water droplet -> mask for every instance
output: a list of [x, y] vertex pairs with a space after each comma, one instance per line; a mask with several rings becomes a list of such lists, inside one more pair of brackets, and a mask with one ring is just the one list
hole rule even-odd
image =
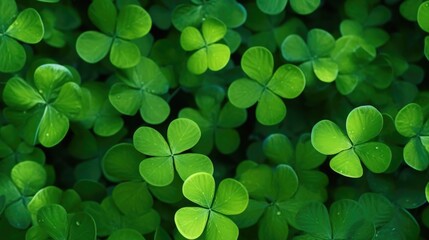
[[38, 219], [39, 224], [40, 223], [44, 223], [44, 219]]
[[77, 220], [75, 224], [77, 225], [75, 226], [80, 226], [80, 222], [78, 221]]
[[280, 213], [282, 212], [278, 211], [275, 213], [279, 216], [282, 214]]
[[396, 229], [397, 228], [392, 228], [392, 231], [395, 231]]
[[51, 134], [47, 133], [45, 135], [46, 137], [50, 137], [48, 136]]
[[380, 148], [377, 146], [374, 148], [377, 150]]

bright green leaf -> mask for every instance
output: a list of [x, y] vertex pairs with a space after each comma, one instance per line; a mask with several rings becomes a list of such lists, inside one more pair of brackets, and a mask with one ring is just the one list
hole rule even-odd
[[159, 132], [152, 128], [148, 127], [139, 127], [135, 132], [133, 138], [133, 143], [136, 149], [142, 153], [151, 156], [168, 156], [171, 154], [170, 149], [167, 143], [164, 138]]
[[425, 170], [429, 165], [429, 154], [424, 147], [421, 142], [419, 138], [415, 137], [411, 138], [409, 142], [405, 145], [403, 152], [403, 156], [406, 163], [411, 167], [416, 170], [421, 171]]
[[332, 82], [337, 78], [338, 72], [338, 65], [330, 58], [318, 58], [320, 59], [315, 59], [313, 62], [313, 66], [314, 72], [318, 79], [322, 81], [323, 82]]
[[343, 151], [338, 154], [331, 159], [329, 164], [332, 170], [344, 176], [352, 178], [358, 178], [362, 177], [363, 173], [363, 169], [358, 156], [353, 149], [350, 149]]
[[57, 98], [56, 99], [52, 104], [53, 107], [60, 112], [65, 114], [69, 117], [71, 118], [77, 116], [80, 112], [82, 108], [82, 95], [80, 87], [76, 83], [72, 82], [66, 82], [61, 88]]
[[122, 69], [124, 68], [128, 68], [136, 66], [139, 62], [140, 61], [141, 55], [140, 51], [136, 44], [133, 43], [129, 41], [117, 38], [113, 41], [109, 58], [112, 64], [117, 67]]
[[173, 160], [169, 157], [150, 157], [152, 158], [147, 158], [142, 161], [139, 166], [139, 170], [141, 175], [146, 182], [154, 186], [160, 186], [158, 187], [169, 185], [173, 181], [174, 177], [174, 171]]
[[130, 40], [140, 38], [147, 34], [150, 30], [152, 25], [152, 21], [150, 16], [145, 9], [137, 5], [129, 4], [122, 8], [119, 13], [116, 26], [116, 33], [119, 37]]
[[67, 134], [69, 127], [69, 121], [67, 117], [63, 114], [59, 112], [54, 108], [50, 106], [46, 106], [44, 113], [40, 121], [39, 127], [38, 138], [41, 144], [46, 147], [51, 147], [58, 144], [65, 136]]
[[102, 59], [109, 53], [110, 49], [113, 39], [105, 34], [94, 31], [88, 31], [82, 33], [78, 38], [76, 42], [76, 50], [79, 56], [85, 61], [89, 63], [94, 63], [98, 62]]
[[206, 226], [210, 211], [210, 210], [202, 208], [196, 207], [183, 207], [178, 210], [175, 214], [174, 219], [176, 226], [180, 233], [185, 237], [191, 239], [195, 239], [199, 237], [203, 232]]
[[419, 25], [424, 31], [429, 32], [429, 20], [428, 22], [429, 16], [429, 1], [424, 1], [426, 2], [421, 3], [417, 13], [417, 21]]
[[211, 208], [215, 192], [215, 182], [213, 177], [210, 173], [200, 172], [192, 175], [185, 180], [183, 184], [182, 191], [184, 196], [189, 200], [203, 207]]
[[286, 107], [284, 103], [280, 97], [273, 93], [269, 90], [265, 90], [259, 100], [256, 109], [256, 118], [258, 122], [264, 125], [268, 126], [277, 124], [281, 122], [285, 118], [286, 114]]
[[199, 30], [193, 27], [186, 27], [182, 32], [180, 38], [180, 43], [182, 47], [185, 51], [191, 51], [199, 49], [205, 46], [205, 41]]
[[290, 64], [285, 64], [278, 68], [267, 85], [268, 88], [276, 94], [284, 98], [291, 99], [298, 97], [303, 91], [305, 87], [305, 77], [303, 73], [299, 68], [294, 65]]
[[248, 204], [249, 198], [246, 188], [239, 182], [236, 179], [226, 178], [220, 182], [215, 197], [212, 207], [212, 209], [223, 214], [228, 215], [236, 215], [242, 213], [246, 208]]
[[278, 208], [273, 206], [268, 206], [264, 214], [261, 218], [259, 222], [258, 235], [259, 239], [286, 239], [289, 234], [289, 230], [288, 223], [286, 218], [283, 214], [287, 213], [283, 212]]
[[207, 68], [213, 71], [218, 71], [224, 68], [227, 64], [230, 58], [230, 50], [228, 46], [223, 44], [217, 44], [217, 43], [211, 45], [207, 47]]
[[250, 78], [255, 80], [264, 85], [268, 82], [272, 75], [273, 74], [274, 62], [273, 56], [269, 50], [263, 47], [253, 47], [246, 50], [242, 57], [241, 62], [241, 67], [243, 70]]
[[47, 176], [46, 172], [42, 165], [36, 162], [32, 161], [24, 161], [15, 165], [12, 169], [11, 174], [11, 178], [15, 185], [20, 190], [23, 195], [33, 195], [39, 190], [46, 184]]
[[377, 142], [368, 142], [370, 143], [365, 143], [355, 146], [355, 151], [366, 167], [371, 171], [375, 173], [381, 173], [385, 172], [388, 168], [390, 164], [392, 158], [392, 154], [390, 148], [385, 144]]
[[173, 154], [177, 154], [187, 150], [191, 148], [196, 145], [199, 140], [201, 136], [201, 132], [197, 124], [189, 119], [183, 118], [179, 118], [172, 121], [169, 126], [167, 132], [167, 137], [170, 148]]
[[[272, 190], [276, 193], [275, 196], [276, 201], [282, 202], [287, 200], [291, 198], [296, 192], [298, 189], [298, 177], [293, 168], [288, 165], [284, 164], [279, 164], [275, 169], [273, 175], [273, 181], [272, 185], [274, 189]], [[287, 188], [282, 186], [287, 186], [285, 185], [289, 186]]]
[[225, 238], [226, 239], [237, 239], [239, 234], [239, 230], [235, 223], [233, 221], [226, 217], [214, 211], [210, 213], [209, 221], [208, 219], [205, 235], [205, 239], [209, 240], [213, 240]]
[[346, 127], [348, 135], [351, 140], [354, 144], [359, 144], [367, 141], [377, 136], [380, 132], [383, 126], [383, 118], [381, 114], [375, 107], [367, 105], [368, 106], [361, 106], [354, 109], [350, 112], [347, 118], [346, 123]]
[[141, 106], [142, 105], [143, 97], [140, 91], [137, 89], [130, 88], [123, 83], [118, 82], [112, 85], [111, 89], [110, 87], [109, 98], [110, 102], [116, 110], [121, 113], [127, 115], [131, 115], [131, 116], [135, 115]]
[[206, 20], [205, 20], [202, 25], [202, 34], [204, 38], [205, 42], [205, 44], [211, 44], [216, 42], [222, 39], [225, 35], [227, 31], [227, 27], [224, 24], [224, 23], [214, 18], [210, 18]]
[[321, 120], [313, 127], [311, 135], [311, 140], [312, 144], [316, 150], [323, 154], [328, 155], [336, 154], [344, 150], [349, 149], [352, 145], [350, 141], [341, 130], [335, 123], [329, 120]]
[[208, 66], [208, 59], [207, 50], [206, 48], [202, 48], [191, 55], [188, 60], [187, 65], [188, 70], [192, 73], [198, 75], [202, 74], [207, 70]]
[[13, 23], [10, 25], [6, 31], [7, 35], [14, 38], [26, 43], [34, 44], [39, 42], [43, 39], [44, 31], [44, 27], [41, 18], [39, 14], [36, 10], [31, 8], [28, 8], [19, 13], [19, 14]]
[[18, 77], [13, 77], [7, 81], [3, 94], [3, 99], [6, 104], [11, 107], [20, 110], [26, 110], [31, 108], [35, 106], [36, 104], [44, 102], [43, 98], [37, 93], [37, 91], [24, 80]]
[[73, 74], [69, 69], [64, 66], [57, 64], [45, 64], [40, 66], [35, 70], [34, 75], [34, 83], [40, 94], [44, 97], [45, 101], [49, 101], [56, 97], [58, 93], [59, 88], [68, 82], [73, 81]]
[[244, 79], [239, 79], [234, 81], [230, 86], [228, 90], [228, 97], [231, 103], [235, 106], [239, 108], [248, 108], [254, 105], [260, 98], [264, 89], [261, 85], [254, 81], [248, 79], [242, 78]]
[[406, 137], [412, 137], [418, 134], [420, 131], [423, 125], [423, 111], [420, 105], [419, 105], [415, 103], [410, 103], [403, 107], [397, 114], [395, 118], [395, 126], [397, 131], [402, 135]]

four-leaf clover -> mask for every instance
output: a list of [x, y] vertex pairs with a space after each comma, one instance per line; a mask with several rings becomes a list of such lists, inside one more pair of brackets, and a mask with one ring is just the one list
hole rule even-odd
[[330, 160], [330, 167], [336, 172], [347, 177], [358, 178], [363, 175], [363, 170], [360, 159], [369, 170], [375, 173], [382, 173], [389, 167], [392, 156], [391, 150], [386, 144], [370, 140], [378, 136], [383, 126], [383, 118], [381, 113], [373, 106], [366, 105], [355, 108], [349, 114], [346, 120], [346, 127], [348, 138], [335, 123], [329, 120], [323, 120], [317, 123], [312, 129], [311, 138], [312, 143], [315, 149], [321, 153], [327, 155], [337, 154]]
[[248, 194], [246, 189], [241, 183], [234, 179], [228, 178], [221, 181], [216, 192], [215, 190], [215, 181], [212, 175], [203, 172], [199, 172], [190, 176], [184, 181], [182, 189], [183, 195], [189, 200], [199, 205], [198, 207], [182, 207], [176, 212], [174, 218], [177, 228], [182, 235], [189, 239], [194, 239], [203, 235], [207, 240], [228, 239], [234, 240], [238, 238], [239, 231], [234, 222], [224, 215], [235, 215], [239, 214], [245, 210], [248, 204]]
[[241, 108], [248, 108], [257, 103], [256, 112], [256, 118], [262, 125], [274, 125], [280, 123], [286, 115], [286, 107], [281, 98], [293, 99], [297, 97], [303, 92], [305, 85], [305, 78], [303, 73], [297, 66], [290, 64], [286, 64], [279, 67], [273, 74], [274, 64], [274, 60], [270, 51], [263, 47], [251, 47], [243, 54], [241, 62], [241, 67], [249, 78], [241, 78], [233, 82], [228, 89], [228, 96], [231, 103], [235, 106]]
[[129, 68], [138, 64], [141, 56], [140, 50], [136, 44], [130, 41], [144, 37], [150, 30], [152, 23], [150, 16], [143, 8], [137, 5], [129, 4], [124, 6], [118, 13], [114, 4], [111, 0], [94, 0], [89, 7], [88, 14], [91, 21], [102, 31], [88, 31], [81, 34], [77, 40], [76, 45], [77, 52], [82, 59], [89, 63], [95, 63], [100, 61], [110, 52], [109, 58], [112, 64], [119, 68]]
[[185, 28], [182, 32], [180, 39], [181, 46], [186, 51], [192, 51], [197, 50], [188, 58], [187, 66], [190, 72], [196, 74], [202, 74], [208, 69], [214, 71], [218, 71], [225, 67], [230, 58], [230, 50], [228, 46], [220, 43], [216, 43], [224, 37], [227, 31], [225, 24], [218, 20], [213, 18], [209, 18], [202, 23], [201, 33], [197, 28], [190, 26]]

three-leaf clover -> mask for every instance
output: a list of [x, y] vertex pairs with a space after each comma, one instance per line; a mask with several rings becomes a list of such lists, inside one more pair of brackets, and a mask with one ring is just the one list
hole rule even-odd
[[182, 207], [175, 213], [174, 220], [178, 230], [185, 237], [189, 239], [194, 239], [203, 235], [207, 240], [224, 239], [237, 239], [239, 234], [238, 228], [232, 220], [224, 215], [235, 215], [239, 214], [245, 210], [248, 204], [248, 194], [246, 189], [241, 183], [234, 179], [228, 178], [221, 181], [215, 192], [215, 181], [212, 175], [204, 172], [199, 172], [190, 176], [184, 181], [182, 190], [185, 197], [189, 200], [199, 205], [198, 207]]
[[26, 61], [26, 53], [24, 47], [17, 42], [17, 40], [25, 43], [34, 44], [39, 42], [43, 39], [44, 33], [44, 28], [43, 23], [39, 14], [34, 8], [27, 8], [18, 14], [17, 6], [15, 0], [1, 0], [0, 5], [0, 72], [15, 72], [21, 70]]
[[228, 46], [217, 42], [223, 38], [227, 32], [227, 28], [223, 22], [213, 18], [209, 18], [202, 23], [201, 32], [196, 28], [191, 26], [184, 28], [180, 37], [180, 44], [185, 51], [192, 51], [196, 50], [189, 58], [187, 64], [188, 69], [191, 73], [198, 74], [202, 74], [208, 69], [214, 71], [218, 71], [225, 67], [230, 58], [230, 50]]
[[415, 103], [410, 103], [402, 108], [398, 113], [395, 118], [395, 126], [397, 130], [401, 135], [410, 139], [404, 148], [403, 152], [403, 156], [406, 163], [413, 168], [417, 170], [422, 171], [426, 169], [429, 165], [429, 120], [424, 121], [424, 115], [421, 106]]
[[271, 52], [263, 47], [251, 47], [243, 54], [241, 62], [241, 67], [249, 78], [241, 78], [234, 81], [230, 86], [228, 90], [228, 98], [233, 105], [240, 108], [248, 108], [257, 103], [256, 110], [256, 118], [262, 125], [274, 125], [280, 123], [286, 115], [286, 107], [282, 98], [292, 99], [297, 97], [303, 92], [305, 85], [305, 78], [303, 73], [297, 66], [290, 64], [285, 64], [279, 67], [273, 74], [274, 64], [274, 60]]
[[201, 136], [201, 132], [197, 124], [189, 119], [183, 118], [179, 118], [172, 121], [169, 125], [167, 131], [167, 135], [168, 143], [158, 131], [150, 127], [141, 127], [136, 130], [133, 137], [134, 145], [137, 150], [146, 155], [151, 156], [145, 159], [141, 162], [139, 167], [140, 173], [144, 180], [148, 183], [155, 186], [166, 186], [173, 182], [175, 169], [182, 180], [184, 180], [194, 173], [201, 172], [213, 173], [213, 166], [211, 160], [205, 155], [194, 153], [182, 153], [197, 144]]
[[88, 13], [90, 20], [102, 31], [86, 31], [79, 36], [76, 43], [76, 48], [77, 52], [82, 59], [89, 63], [95, 63], [100, 61], [110, 52], [109, 58], [111, 63], [118, 68], [129, 68], [138, 64], [141, 56], [141, 53], [138, 47], [132, 40], [138, 39], [146, 35], [150, 30], [152, 23], [150, 16], [142, 7], [132, 4], [125, 5], [118, 13], [114, 3], [110, 0], [95, 0], [89, 5]]
[[323, 120], [318, 122], [312, 129], [311, 138], [312, 143], [315, 149], [321, 153], [327, 155], [332, 155], [336, 154], [330, 161], [330, 167], [336, 172], [344, 176], [355, 178], [360, 178], [363, 174], [363, 170], [360, 159], [368, 169], [375, 173], [382, 173], [388, 169], [392, 156], [391, 150], [386, 144], [370, 140], [378, 136], [383, 127], [383, 118], [381, 113], [373, 106], [366, 105], [355, 108], [347, 115], [346, 123], [347, 137], [335, 123], [329, 120]]
[[287, 61], [296, 62], [305, 62], [302, 64], [309, 64], [313, 70], [318, 79], [324, 82], [331, 82], [336, 79], [338, 72], [338, 66], [334, 60], [330, 56], [331, 51], [335, 48], [335, 38], [328, 32], [321, 29], [311, 29], [307, 35], [307, 43], [298, 35], [294, 34], [287, 36], [284, 40], [281, 47], [282, 55]]
[[294, 239], [311, 239], [318, 240], [341, 239], [350, 239], [363, 240], [372, 239], [375, 233], [375, 229], [373, 224], [367, 220], [363, 214], [364, 210], [356, 201], [348, 199], [345, 199], [334, 202], [331, 206], [329, 212], [328, 211], [323, 203], [319, 202], [313, 202], [306, 205], [299, 210], [296, 216], [297, 229], [304, 231], [305, 234], [297, 237]]
[[112, 105], [121, 113], [127, 115], [135, 115], [139, 111], [142, 118], [145, 122], [152, 124], [158, 124], [163, 122], [168, 116], [170, 112], [170, 107], [166, 100], [159, 96], [167, 93], [169, 88], [169, 83], [163, 73], [154, 61], [145, 57], [141, 57], [138, 64], [134, 67], [120, 70], [118, 74], [120, 81], [114, 84], [111, 88], [109, 94], [109, 99]]
[[28, 82], [19, 77], [12, 77], [6, 84], [3, 94], [3, 99], [8, 107], [5, 112], [8, 118], [15, 124], [22, 127], [24, 138], [29, 144], [35, 144], [38, 140], [44, 147], [51, 147], [59, 143], [65, 136], [69, 128], [69, 119], [77, 116], [82, 107], [81, 89], [76, 82], [76, 78], [69, 69], [61, 65], [55, 64], [45, 64], [38, 67], [34, 73], [34, 87]]

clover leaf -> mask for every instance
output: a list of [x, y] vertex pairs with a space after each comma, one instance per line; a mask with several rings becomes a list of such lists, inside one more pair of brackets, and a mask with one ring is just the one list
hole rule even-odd
[[241, 183], [234, 179], [228, 178], [221, 181], [216, 192], [215, 190], [215, 181], [212, 175], [204, 172], [200, 172], [191, 175], [184, 181], [182, 190], [185, 197], [189, 200], [200, 206], [197, 207], [182, 207], [175, 213], [174, 220], [178, 230], [185, 238], [194, 239], [202, 235], [207, 239], [217, 239], [221, 238], [232, 239], [237, 239], [239, 233], [238, 228], [232, 220], [224, 215], [234, 215], [239, 214], [245, 210], [248, 204], [248, 194], [246, 189]]
[[319, 240], [338, 239], [359, 239], [363, 240], [370, 239], [375, 235], [375, 229], [373, 224], [365, 219], [364, 215], [362, 215], [363, 209], [355, 200], [343, 199], [333, 203], [330, 208], [329, 213], [324, 204], [317, 202], [310, 203], [299, 210], [296, 216], [297, 227], [306, 233], [302, 236], [298, 237], [298, 239], [315, 239]]
[[289, 220], [291, 217], [290, 205], [292, 198], [297, 192], [299, 184], [298, 177], [291, 166], [284, 164], [280, 164], [271, 169], [268, 165], [252, 163], [249, 162], [249, 165], [237, 173], [238, 180], [245, 186], [249, 193], [250, 198], [248, 208], [241, 214], [233, 218], [236, 223], [242, 228], [248, 227], [258, 223], [258, 237], [261, 239], [282, 239], [287, 238], [289, 231]]
[[145, 57], [141, 57], [140, 62], [135, 67], [121, 70], [118, 75], [120, 82], [114, 84], [111, 88], [109, 94], [109, 99], [111, 103], [120, 113], [128, 115], [135, 115], [139, 111], [143, 120], [151, 124], [158, 124], [163, 122], [168, 116], [170, 112], [170, 108], [166, 100], [163, 99], [160, 95], [166, 94], [169, 88], [169, 84], [163, 73], [155, 62], [150, 59]]
[[[318, 8], [322, 1], [318, 0], [290, 0], [290, 4], [292, 8], [296, 13], [300, 14], [305, 15], [309, 14], [313, 12]], [[273, 1], [267, 0], [258, 0], [256, 1], [258, 6], [261, 11], [267, 14], [274, 15], [281, 13], [285, 8], [288, 1], [288, 0]]]
[[398, 113], [395, 118], [395, 126], [398, 132], [403, 136], [409, 138], [408, 143], [404, 146], [403, 156], [406, 163], [411, 167], [417, 170], [422, 171], [426, 169], [429, 165], [429, 120], [424, 120], [423, 110], [422, 110], [421, 106], [415, 103], [410, 103], [403, 107]]
[[241, 78], [234, 81], [230, 86], [228, 90], [228, 98], [233, 105], [239, 108], [248, 108], [257, 103], [256, 110], [256, 118], [262, 125], [273, 125], [277, 124], [283, 120], [286, 114], [286, 106], [281, 98], [293, 99], [297, 97], [303, 92], [305, 85], [305, 78], [303, 73], [297, 66], [290, 64], [281, 65], [273, 74], [274, 66], [274, 60], [270, 51], [263, 47], [251, 47], [242, 55], [241, 67], [249, 78]]
[[216, 43], [224, 37], [227, 31], [226, 25], [220, 21], [213, 18], [209, 18], [202, 23], [201, 33], [197, 28], [190, 26], [183, 29], [180, 38], [180, 44], [185, 51], [192, 51], [196, 50], [189, 58], [187, 64], [188, 69], [191, 73], [198, 74], [202, 74], [208, 69], [214, 71], [218, 71], [225, 67], [229, 60], [230, 56], [230, 50], [228, 46], [224, 44]]
[[346, 123], [347, 137], [335, 123], [329, 120], [323, 120], [318, 122], [313, 128], [311, 135], [311, 140], [315, 149], [321, 153], [327, 155], [332, 155], [336, 154], [330, 161], [330, 167], [336, 172], [344, 176], [355, 178], [360, 178], [363, 174], [363, 170], [360, 159], [368, 169], [375, 173], [382, 173], [388, 169], [392, 156], [390, 148], [385, 144], [380, 142], [370, 141], [379, 134], [383, 126], [383, 119], [381, 113], [373, 106], [366, 105], [358, 107], [352, 110], [347, 117]]
[[[427, 20], [429, 17], [429, 1], [424, 1], [426, 2], [421, 3], [418, 9], [417, 16], [417, 21], [420, 28], [429, 33], [429, 25]], [[429, 60], [429, 37], [428, 35], [425, 39], [424, 44], [424, 53], [427, 59]]]
[[46, 147], [51, 147], [59, 143], [65, 136], [69, 128], [69, 119], [77, 116], [82, 106], [81, 90], [78, 84], [74, 82], [75, 78], [70, 70], [62, 65], [54, 64], [44, 64], [36, 69], [34, 73], [34, 86], [19, 77], [12, 77], [6, 84], [3, 95], [3, 99], [7, 106], [6, 114], [13, 123], [23, 128], [24, 139], [31, 144], [39, 142]]
[[331, 82], [336, 79], [338, 72], [338, 66], [330, 56], [331, 51], [334, 49], [335, 44], [335, 40], [330, 33], [320, 29], [311, 29], [307, 35], [307, 43], [298, 35], [294, 34], [287, 36], [284, 40], [281, 47], [283, 57], [288, 61], [297, 62], [310, 62], [315, 75], [323, 82]]
[[[93, 218], [89, 214], [82, 212], [78, 213], [68, 214], [66, 210], [60, 205], [56, 204], [50, 204], [43, 207], [38, 211], [37, 216], [38, 227], [40, 228], [38, 235], [44, 236], [48, 235], [50, 237], [55, 240], [62, 240], [67, 239], [67, 240], [90, 239], [96, 239], [96, 226]], [[39, 240], [42, 237], [37, 236]]]
[[138, 170], [139, 165], [142, 160], [145, 156], [136, 150], [132, 144], [128, 143], [121, 143], [113, 146], [107, 151], [103, 157], [102, 162], [102, 169], [104, 174], [106, 178], [113, 182], [125, 181], [140, 180], [141, 176]]
[[194, 153], [182, 153], [197, 144], [201, 136], [201, 132], [197, 124], [191, 120], [184, 118], [179, 118], [172, 121], [169, 125], [167, 132], [168, 143], [158, 131], [150, 127], [141, 127], [136, 130], [133, 137], [134, 146], [140, 152], [151, 157], [146, 158], [141, 162], [139, 167], [140, 173], [144, 180], [150, 184], [156, 186], [166, 186], [173, 182], [175, 169], [182, 180], [197, 172], [202, 172], [213, 173], [213, 166], [210, 159], [205, 155]]
[[106, 239], [111, 240], [120, 240], [124, 239], [135, 240], [145, 240], [145, 238], [137, 231], [133, 229], [123, 228], [125, 229], [121, 229], [114, 232]]
[[35, 44], [41, 41], [44, 35], [44, 28], [43, 23], [39, 14], [34, 8], [27, 8], [18, 14], [17, 6], [15, 0], [5, 0], [0, 2], [0, 53], [0, 72], [4, 72], [8, 73], [12, 72], [16, 72], [23, 68], [26, 61], [26, 53], [23, 46], [18, 43], [18, 41], [30, 44]]
[[246, 9], [240, 3], [235, 0], [216, 0], [202, 1], [196, 0], [198, 1], [192, 1], [192, 3], [186, 3], [177, 5], [172, 14], [171, 19], [173, 24], [177, 29], [181, 31], [189, 26], [197, 27], [204, 21], [209, 18], [214, 18], [218, 19], [224, 23], [228, 28], [235, 28], [241, 26], [245, 22], [247, 15]]
[[88, 11], [89, 19], [102, 31], [87, 31], [82, 33], [78, 38], [76, 44], [76, 49], [79, 56], [85, 61], [89, 63], [95, 63], [101, 61], [110, 51], [109, 58], [111, 63], [118, 68], [128, 68], [138, 65], [141, 55], [140, 49], [132, 41], [140, 38], [146, 35], [150, 30], [152, 23], [150, 16], [145, 9], [137, 5], [131, 4], [125, 5], [118, 13], [114, 3], [110, 0], [94, 0], [90, 5]]

